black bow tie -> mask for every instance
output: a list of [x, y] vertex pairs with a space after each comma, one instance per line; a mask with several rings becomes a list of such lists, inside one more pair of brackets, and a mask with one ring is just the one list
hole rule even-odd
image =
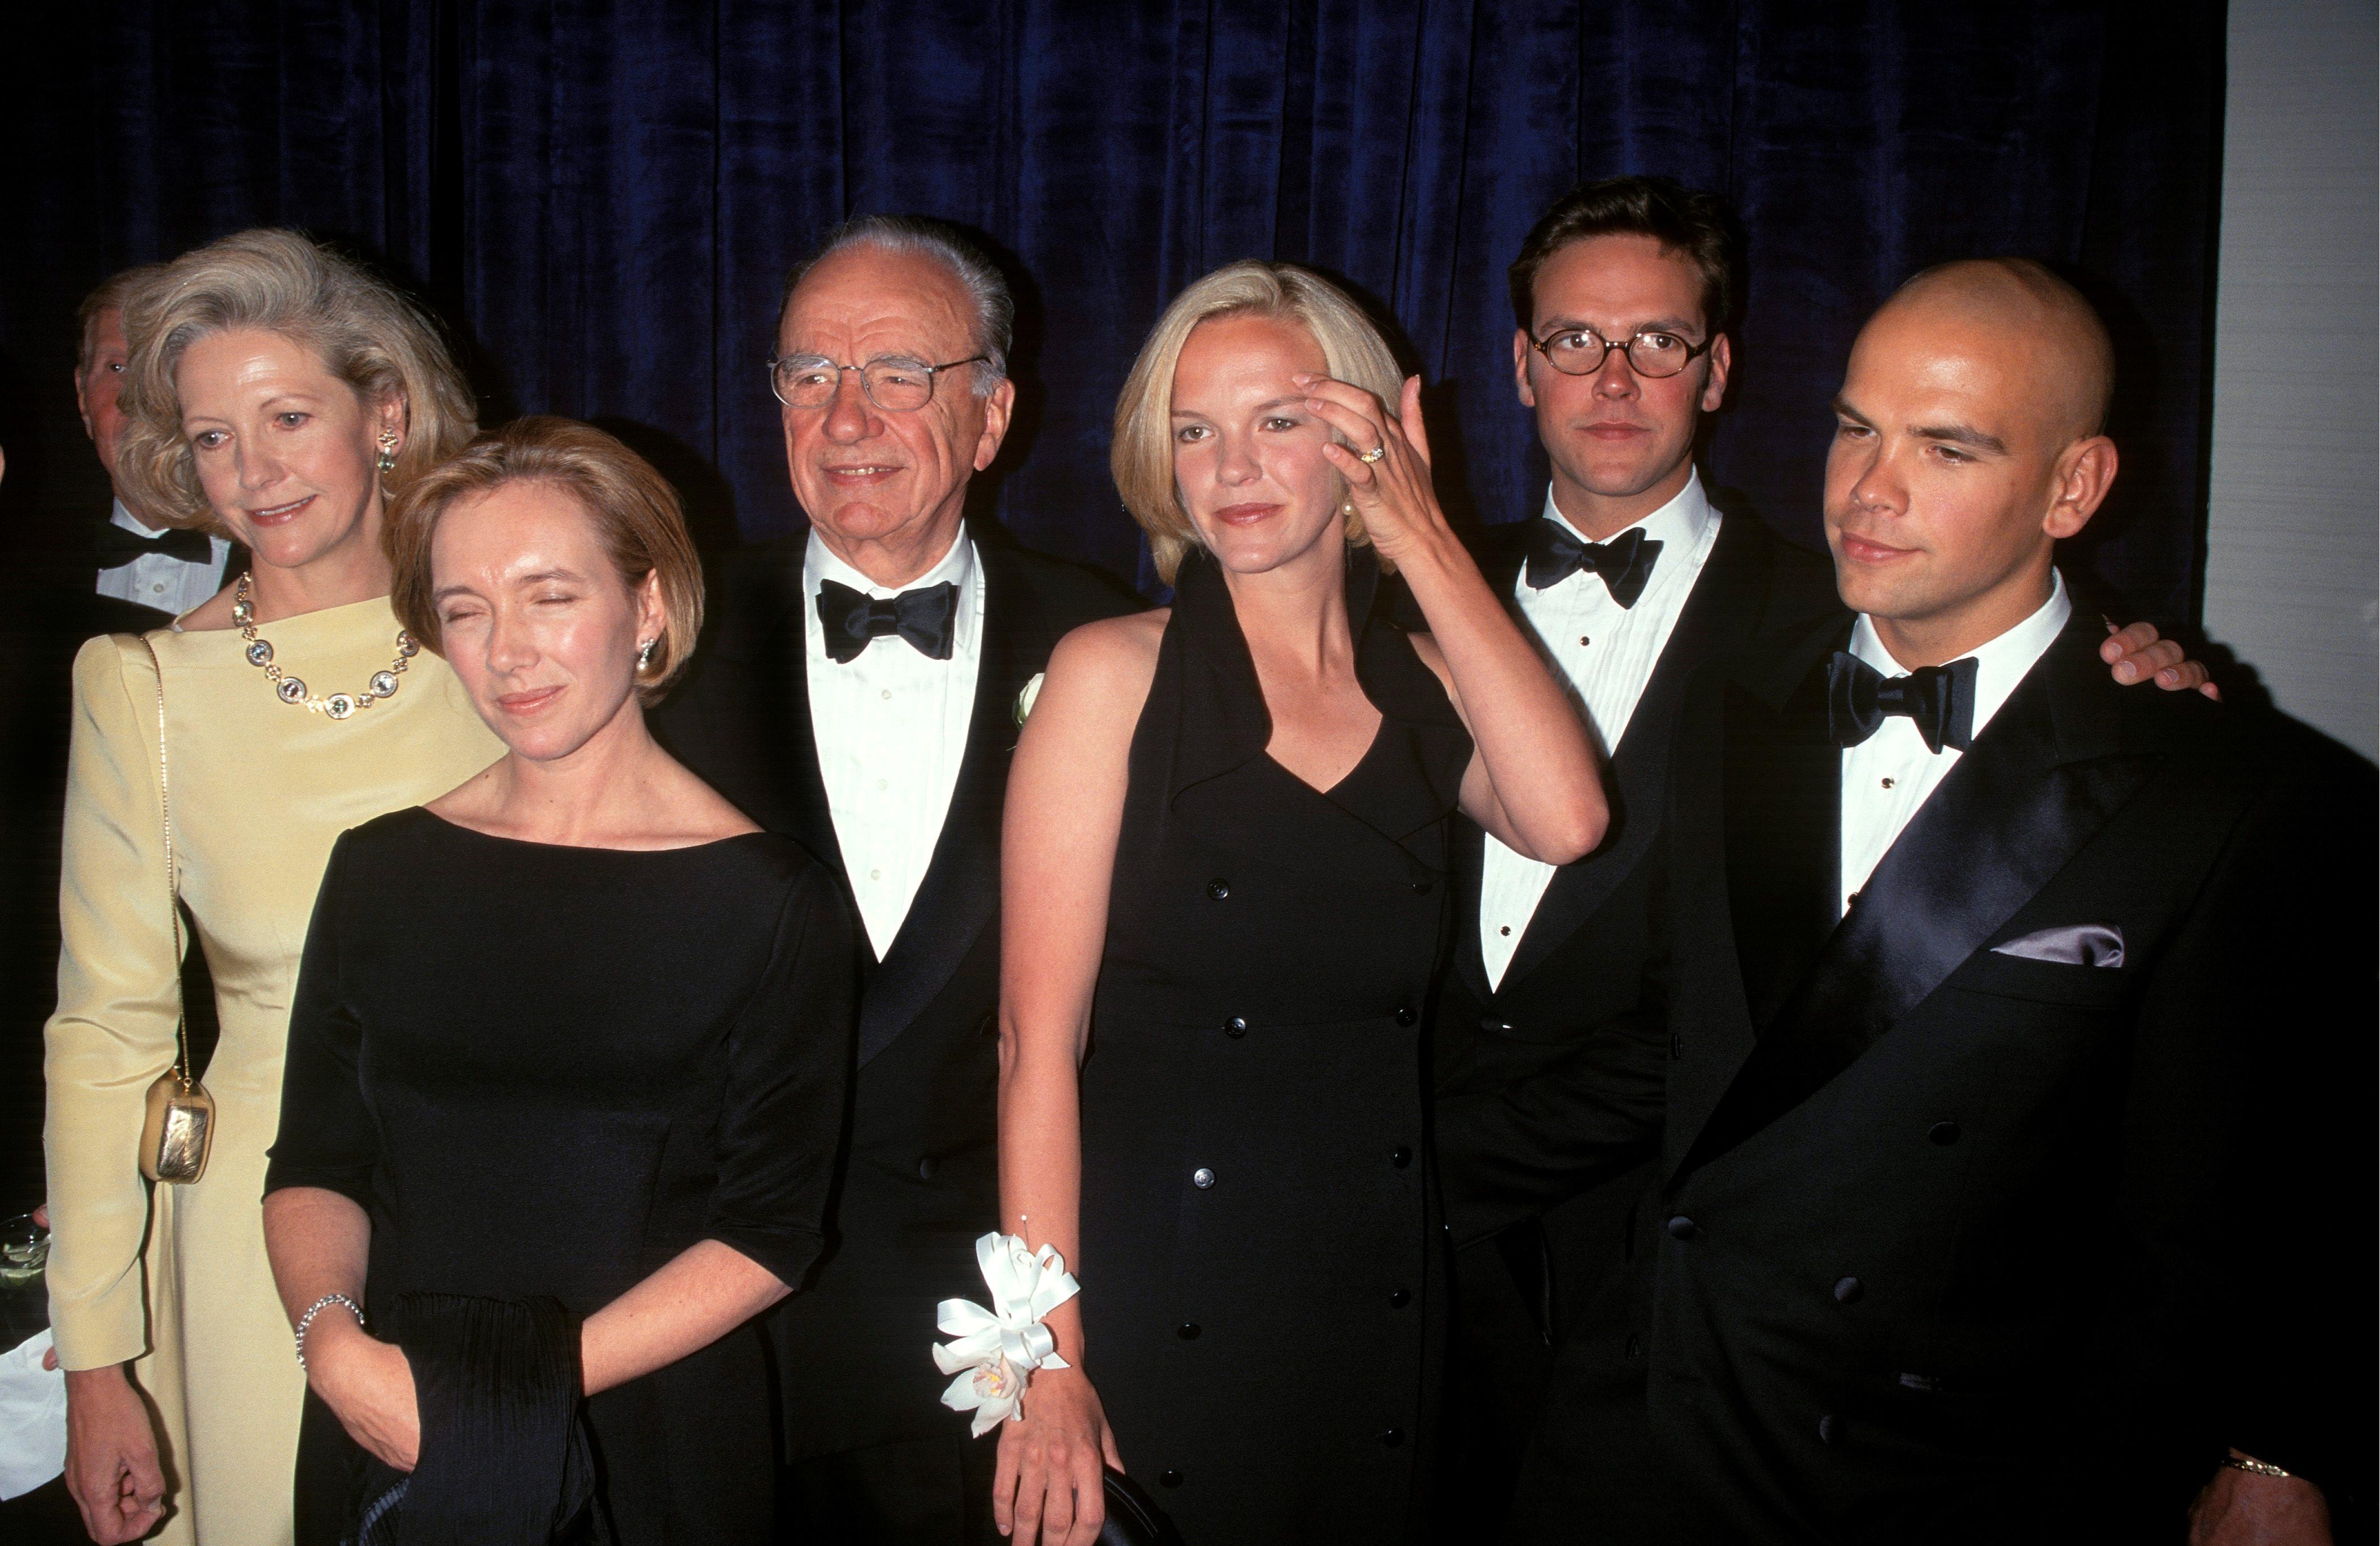
[[1583, 569], [1591, 568], [1603, 579], [1614, 601], [1625, 609], [1633, 607], [1646, 586], [1663, 542], [1646, 539], [1642, 527], [1630, 527], [1607, 544], [1585, 542], [1561, 523], [1542, 516], [1530, 523], [1525, 582], [1533, 588], [1544, 590]]
[[1977, 660], [1968, 657], [1942, 666], [1922, 667], [1905, 676], [1888, 678], [1849, 653], [1837, 650], [1828, 663], [1828, 722], [1831, 738], [1842, 748], [1853, 747], [1869, 739], [1890, 715], [1910, 717], [1930, 751], [1938, 754], [1946, 743], [1964, 752], [1972, 746]]
[[187, 563], [212, 562], [212, 548], [206, 532], [190, 528], [167, 528], [152, 537], [139, 535], [111, 522], [100, 526], [96, 544], [98, 567], [103, 571], [122, 567], [142, 557], [161, 554]]
[[946, 660], [952, 658], [958, 586], [951, 582], [903, 592], [892, 598], [877, 599], [832, 580], [824, 580], [817, 602], [828, 654], [838, 665], [856, 658], [874, 638], [896, 634], [929, 658]]

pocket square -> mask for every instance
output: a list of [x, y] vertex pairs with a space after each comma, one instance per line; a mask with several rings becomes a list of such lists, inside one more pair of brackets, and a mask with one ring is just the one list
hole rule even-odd
[[2124, 942], [2119, 925], [2095, 923], [2058, 926], [2030, 933], [1991, 948], [1991, 953], [2056, 963], [2105, 968], [2121, 968], [2125, 959]]

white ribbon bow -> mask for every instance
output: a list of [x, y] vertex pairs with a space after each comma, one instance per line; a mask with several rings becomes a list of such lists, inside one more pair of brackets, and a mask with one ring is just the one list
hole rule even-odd
[[1080, 1292], [1056, 1250], [1046, 1245], [1037, 1253], [1029, 1251], [1023, 1238], [990, 1232], [976, 1241], [978, 1259], [994, 1307], [989, 1310], [965, 1299], [946, 1299], [939, 1303], [937, 1327], [955, 1340], [932, 1347], [934, 1359], [942, 1372], [956, 1376], [940, 1399], [953, 1411], [975, 1411], [971, 1431], [978, 1438], [1004, 1418], [1015, 1418], [1027, 1374], [1038, 1367], [1067, 1368], [1042, 1317]]

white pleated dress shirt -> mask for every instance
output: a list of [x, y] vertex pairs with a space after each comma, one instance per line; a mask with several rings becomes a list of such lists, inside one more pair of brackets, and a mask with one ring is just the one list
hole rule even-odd
[[[1518, 610], [1548, 659], [1582, 707], [1599, 748], [1607, 756], [1618, 746], [1717, 540], [1720, 524], [1694, 471], [1680, 494], [1633, 525], [1662, 544], [1646, 586], [1632, 608], [1619, 606], [1602, 577], [1591, 569], [1582, 570], [1540, 591], [1530, 587], [1524, 569], [1514, 584]], [[1490, 834], [1487, 838], [1478, 925], [1487, 977], [1491, 987], [1500, 984], [1556, 868], [1520, 855]], [[1556, 508], [1549, 486], [1543, 513], [1588, 541]]]
[[[973, 543], [962, 532], [936, 567], [899, 590], [878, 586], [830, 552], [813, 529], [805, 558], [806, 673], [820, 772], [844, 866], [868, 939], [879, 961], [888, 953], [931, 863], [963, 761], [980, 668], [983, 634], [983, 584]], [[853, 661], [838, 664], [828, 654], [817, 604], [823, 583], [831, 579], [877, 599], [950, 582], [958, 586], [952, 658], [935, 661], [895, 634], [875, 638]]]
[[[1840, 867], [1838, 897], [1839, 917], [1908, 824], [1963, 754], [1947, 743], [1938, 753], [1930, 751], [1912, 719], [1894, 714], [1867, 740], [1840, 753]], [[2054, 571], [2052, 595], [2032, 616], [1971, 653], [1977, 662], [1971, 738], [1977, 737], [2065, 627], [2073, 610], [2061, 576]], [[1889, 679], [1912, 674], [1883, 645], [1868, 616], [1859, 616], [1849, 652]]]
[[[206, 601], [221, 589], [225, 580], [224, 569], [231, 546], [226, 538], [210, 535], [210, 558], [204, 562], [191, 562], [160, 552], [141, 555], [128, 564], [98, 571], [95, 587], [97, 594], [160, 610], [177, 617]], [[147, 541], [158, 541], [164, 534], [142, 525], [119, 500], [114, 502], [110, 524]]]

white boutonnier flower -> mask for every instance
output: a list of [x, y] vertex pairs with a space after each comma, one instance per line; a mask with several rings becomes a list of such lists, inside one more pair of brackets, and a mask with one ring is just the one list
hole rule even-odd
[[[1049, 1311], [1079, 1293], [1079, 1284], [1065, 1271], [1062, 1256], [1046, 1244], [1038, 1253], [1028, 1250], [1023, 1238], [990, 1232], [977, 1240], [978, 1259], [993, 1304], [990, 1310], [964, 1299], [946, 1299], [939, 1303], [937, 1327], [955, 1340], [932, 1347], [934, 1359], [942, 1372], [956, 1376], [940, 1399], [953, 1411], [974, 1411], [972, 1432], [978, 1438], [1005, 1418], [1015, 1419], [1027, 1377], [1034, 1369], [1070, 1367], [1057, 1352], [1053, 1335], [1042, 1323]], [[1030, 704], [1020, 696], [1021, 712]]]
[[1019, 692], [1013, 707], [1014, 720], [1019, 731], [1023, 729], [1037, 699], [1046, 674], [1036, 672]]

